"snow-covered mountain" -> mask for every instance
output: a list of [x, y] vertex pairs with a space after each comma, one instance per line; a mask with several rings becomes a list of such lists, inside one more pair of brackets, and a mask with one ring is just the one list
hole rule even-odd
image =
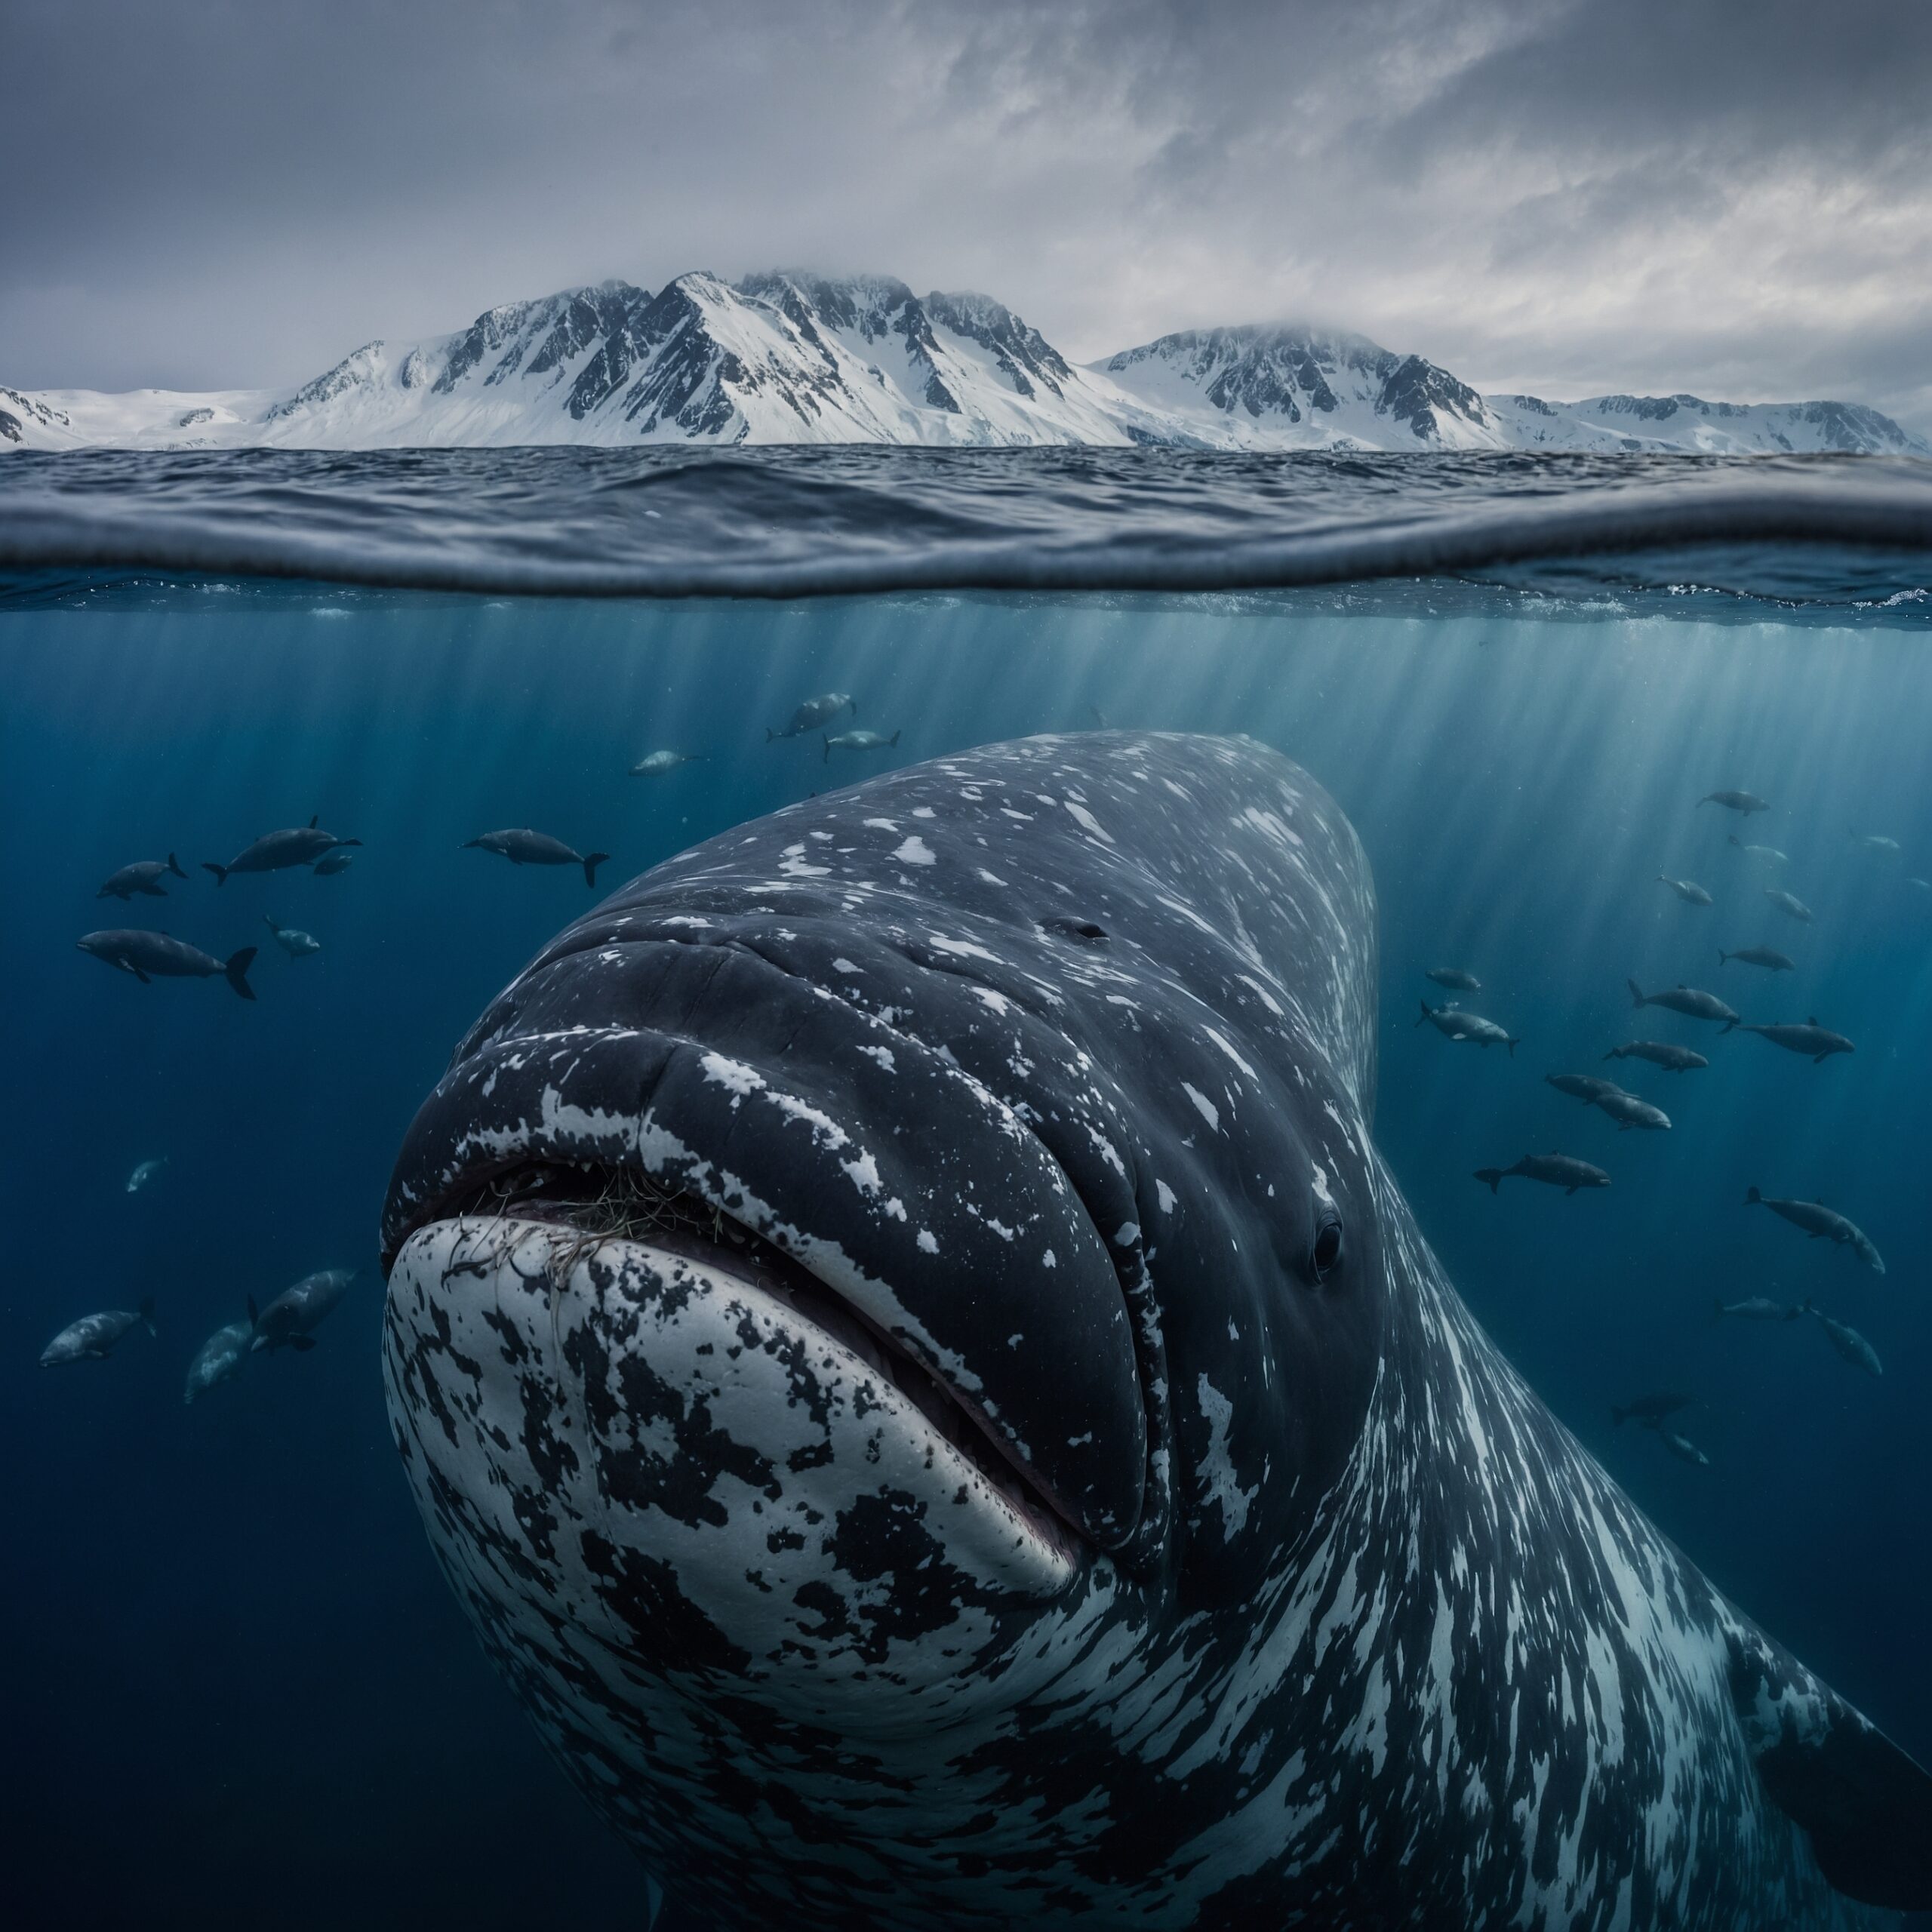
[[294, 392], [22, 392], [0, 386], [0, 448], [467, 446], [835, 442], [965, 446], [1147, 444], [1208, 449], [1690, 449], [1734, 452], [1826, 449], [1932, 454], [1932, 448], [1873, 410], [1837, 403], [1733, 405], [1690, 398], [1600, 397], [1573, 405], [1480, 394], [1439, 366], [1354, 336], [1281, 326], [1180, 332], [1085, 367], [1073, 365], [1006, 306], [983, 295], [915, 293], [893, 278], [767, 272], [732, 284], [698, 272], [680, 276], [656, 294], [617, 281], [488, 310], [462, 332], [410, 344], [371, 342]]

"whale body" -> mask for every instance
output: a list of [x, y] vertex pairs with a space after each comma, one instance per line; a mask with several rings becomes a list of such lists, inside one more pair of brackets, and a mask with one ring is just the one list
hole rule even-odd
[[1108, 733], [1028, 740], [937, 760], [789, 808], [659, 865], [563, 932], [484, 1013], [408, 1132], [385, 1205], [384, 1371], [393, 1430], [435, 1552], [485, 1645], [569, 1775], [694, 1924], [729, 1927], [1855, 1927], [1932, 1898], [1932, 1779], [1727, 1601], [1650, 1524], [1503, 1360], [1458, 1300], [1374, 1148], [1376, 910], [1367, 863], [1344, 814], [1297, 767], [1250, 740]]

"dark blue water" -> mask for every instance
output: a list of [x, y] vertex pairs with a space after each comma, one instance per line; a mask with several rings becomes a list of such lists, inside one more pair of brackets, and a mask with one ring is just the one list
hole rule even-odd
[[[899, 763], [1022, 734], [1111, 724], [1252, 734], [1306, 764], [1349, 810], [1374, 861], [1383, 912], [1380, 1139], [1465, 1297], [1546, 1400], [1720, 1586], [1923, 1760], [1932, 1755], [1924, 1607], [1932, 1591], [1932, 1312], [1926, 1285], [1932, 1235], [1932, 780], [1926, 553], [1900, 549], [1927, 484], [1897, 471], [1802, 472], [1830, 549], [1671, 528], [1669, 495], [1716, 485], [1672, 472], [1614, 555], [1472, 554], [1459, 576], [1229, 593], [877, 592], [800, 601], [549, 600], [177, 574], [246, 531], [213, 497], [266, 488], [252, 457], [195, 472], [193, 514], [169, 524], [183, 469], [127, 472], [42, 555], [28, 555], [26, 499], [85, 497], [91, 457], [0, 475], [16, 577], [0, 618], [10, 1064], [0, 1156], [11, 1206], [0, 1327], [8, 1562], [0, 1646], [11, 1666], [0, 1770], [13, 1923], [509, 1927], [643, 1922], [641, 1877], [545, 1761], [434, 1568], [395, 1463], [377, 1368], [380, 1281], [365, 1272], [309, 1354], [255, 1357], [243, 1380], [184, 1407], [182, 1376], [205, 1335], [314, 1268], [373, 1265], [377, 1211], [401, 1133], [478, 1010], [590, 897], [578, 872], [515, 870], [462, 841], [524, 823], [611, 854], [611, 884], [728, 824], [882, 767], [764, 736], [811, 692], [850, 690]], [[73, 949], [92, 927], [149, 922], [218, 953], [260, 943], [253, 1006], [215, 980], [139, 985]], [[1669, 1134], [1626, 1134], [1543, 1084], [1638, 1032], [1700, 1046], [1712, 1066], [1680, 1079], [1629, 1062], [1607, 1070], [1672, 1114]], [[1823, 1065], [1629, 1005], [1627, 977], [1712, 986], [1755, 1020], [1821, 1018], [1859, 1047]], [[346, 874], [212, 880], [198, 865], [310, 816], [365, 843]], [[1513, 1059], [1413, 1026], [1429, 964], [1478, 972], [1478, 1008], [1522, 1039]], [[1862, 1224], [1888, 1260], [1882, 1278], [1741, 1202], [1751, 1186], [1826, 1198]], [[1819, 1300], [1879, 1349], [1881, 1380], [1847, 1367], [1814, 1325], [1718, 1324], [1711, 1303], [1754, 1294]], [[161, 1323], [101, 1363], [43, 1373], [40, 1349], [72, 1316], [149, 1294]], [[970, 488], [944, 472], [953, 515], [1050, 538], [1076, 520], [997, 467]], [[1470, 1172], [1557, 1145], [1611, 1168], [1607, 1195], [1483, 1189]], [[1694, 1392], [1701, 1469], [1609, 1418], [1612, 1403], [1662, 1383]], [[162, 901], [96, 901], [109, 872], [173, 850], [192, 875]], [[1508, 493], [1440, 481], [1387, 512], [1469, 528]], [[398, 515], [397, 557], [420, 556], [469, 473], [460, 460]], [[909, 498], [903, 531], [878, 521], [869, 540], [903, 571], [940, 511]], [[341, 560], [381, 503], [351, 471], [335, 484]], [[501, 529], [472, 537], [507, 574], [560, 550], [561, 514], [519, 561]], [[1698, 797], [1730, 785], [1773, 799], [1746, 829]], [[1717, 952], [1767, 942], [1799, 963], [1774, 982]], [[664, 779], [625, 775], [660, 745], [712, 755]], [[1884, 498], [1887, 549], [1851, 547], [1856, 506]], [[263, 925], [268, 912], [320, 938], [316, 957], [285, 958]], [[1278, 465], [1279, 495], [1334, 521], [1308, 472]], [[744, 543], [801, 554], [796, 506]], [[723, 568], [728, 531], [688, 528], [692, 561]], [[1716, 903], [1694, 909], [1655, 883], [1660, 872], [1701, 881]], [[1731, 831], [1789, 855], [1777, 873], [1726, 843]], [[1801, 928], [1763, 897], [1775, 882], [1814, 909]], [[130, 1195], [129, 1171], [165, 1155], [162, 1177]], [[1896, 859], [1866, 851], [1854, 832], [1897, 839]], [[1209, 518], [1186, 566], [1212, 558]]]

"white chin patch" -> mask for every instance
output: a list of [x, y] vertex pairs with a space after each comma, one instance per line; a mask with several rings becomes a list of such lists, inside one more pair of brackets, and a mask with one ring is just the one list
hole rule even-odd
[[390, 1277], [383, 1346], [389, 1410], [420, 1506], [439, 1554], [493, 1648], [506, 1642], [531, 1663], [560, 1644], [616, 1690], [623, 1678], [716, 1672], [800, 1695], [825, 1718], [881, 1720], [875, 1673], [935, 1689], [966, 1676], [1004, 1605], [1053, 1595], [1072, 1580], [1078, 1559], [1048, 1524], [1011, 1499], [882, 1371], [782, 1297], [714, 1262], [542, 1222], [469, 1217], [432, 1223], [406, 1243]]

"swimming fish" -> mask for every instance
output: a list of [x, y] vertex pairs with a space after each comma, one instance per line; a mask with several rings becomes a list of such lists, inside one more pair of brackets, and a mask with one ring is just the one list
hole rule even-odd
[[1715, 1315], [1759, 1321], [1789, 1321], [1800, 1318], [1804, 1311], [1801, 1304], [1783, 1303], [1764, 1297], [1749, 1297], [1733, 1303], [1725, 1303], [1720, 1296], [1714, 1300]]
[[1705, 802], [1715, 802], [1747, 817], [1754, 812], [1762, 812], [1769, 810], [1769, 801], [1749, 792], [1738, 790], [1718, 790], [1706, 795], [1698, 801], [1700, 805]]
[[595, 888], [596, 869], [611, 856], [601, 851], [584, 855], [550, 835], [526, 828], [496, 830], [465, 842], [464, 849], [479, 848], [506, 857], [515, 865], [559, 866], [575, 864], [582, 867], [588, 885]]
[[1481, 989], [1481, 982], [1472, 974], [1462, 969], [1447, 967], [1437, 967], [1426, 970], [1425, 977], [1438, 985], [1451, 990], [1475, 992]]
[[1875, 1377], [1883, 1377], [1882, 1361], [1871, 1343], [1854, 1328], [1828, 1315], [1807, 1301], [1803, 1306], [1803, 1312], [1817, 1318], [1834, 1349], [1847, 1362]]
[[337, 847], [325, 853], [315, 862], [311, 869], [315, 876], [334, 876], [346, 870], [354, 863], [354, 854], [344, 848]]
[[1711, 894], [1700, 884], [1691, 880], [1659, 875], [1657, 881], [1664, 884], [1677, 896], [1686, 902], [1700, 906], [1709, 906], [1713, 903]]
[[1755, 946], [1730, 952], [1720, 949], [1719, 955], [1721, 965], [1733, 960], [1758, 966], [1770, 971], [1795, 971], [1795, 962], [1783, 953], [1767, 946]]
[[1861, 834], [1854, 832], [1849, 835], [1862, 849], [1882, 857], [1895, 858], [1901, 857], [1903, 848], [1897, 840], [1885, 835], [1873, 834]]
[[226, 865], [204, 861], [204, 868], [214, 875], [218, 884], [225, 884], [227, 877], [235, 873], [263, 872], [299, 866], [310, 865], [334, 849], [361, 845], [359, 839], [343, 838], [318, 829], [318, 817], [312, 817], [308, 826], [277, 830], [258, 838]]
[[1619, 1090], [1595, 1097], [1594, 1104], [1619, 1122], [1620, 1130], [1635, 1128], [1654, 1131], [1668, 1131], [1672, 1125], [1669, 1117], [1663, 1110], [1634, 1095]]
[[897, 747], [901, 733], [897, 729], [888, 737], [871, 729], [856, 728], [839, 734], [824, 737], [823, 761], [829, 762], [831, 749], [838, 748], [857, 751], [869, 751]]
[[1518, 1039], [1509, 1035], [1503, 1026], [1448, 1004], [1431, 1009], [1425, 1001], [1420, 1001], [1420, 1017], [1414, 1024], [1418, 1027], [1426, 1021], [1452, 1041], [1469, 1041], [1485, 1048], [1492, 1044], [1504, 1044], [1512, 1057]]
[[1500, 1192], [1500, 1179], [1518, 1176], [1561, 1188], [1569, 1195], [1586, 1188], [1607, 1188], [1612, 1183], [1607, 1172], [1588, 1162], [1558, 1152], [1525, 1155], [1510, 1168], [1478, 1169], [1472, 1177], [1489, 1185], [1493, 1193]]
[[1778, 1024], [1761, 1025], [1737, 1023], [1736, 1030], [1755, 1034], [1789, 1051], [1812, 1057], [1815, 1065], [1835, 1054], [1850, 1054], [1855, 1051], [1854, 1044], [1847, 1036], [1820, 1026], [1814, 1016], [1804, 1024]]
[[84, 1361], [106, 1359], [117, 1343], [136, 1326], [145, 1326], [151, 1336], [157, 1334], [153, 1297], [143, 1298], [136, 1311], [110, 1310], [91, 1314], [70, 1323], [53, 1338], [38, 1358], [43, 1369]]
[[331, 1269], [312, 1273], [281, 1293], [259, 1312], [251, 1296], [247, 1303], [251, 1330], [251, 1349], [256, 1351], [288, 1346], [300, 1352], [316, 1346], [313, 1331], [338, 1303], [357, 1272], [352, 1269]]
[[1624, 1091], [1615, 1083], [1600, 1078], [1571, 1074], [1551, 1074], [1545, 1076], [1546, 1081], [1561, 1093], [1587, 1103], [1593, 1103], [1606, 1095], [1621, 1094]]
[[251, 946], [240, 949], [223, 961], [161, 932], [141, 929], [111, 929], [87, 934], [76, 942], [77, 948], [147, 984], [155, 977], [225, 977], [234, 992], [245, 1001], [256, 998], [246, 976], [259, 949]]
[[1789, 863], [1788, 855], [1781, 851], [1766, 845], [1746, 843], [1740, 840], [1735, 834], [1727, 835], [1727, 842], [1749, 857], [1768, 865], [1780, 866]]
[[125, 1192], [132, 1194], [141, 1192], [158, 1178], [168, 1162], [168, 1157], [163, 1156], [143, 1160], [133, 1169], [125, 1184]]
[[816, 731], [842, 709], [850, 707], [856, 716], [856, 700], [848, 694], [829, 691], [805, 700], [798, 706], [788, 724], [776, 731], [767, 727], [767, 743], [780, 739], [789, 739]]
[[1652, 1425], [1652, 1432], [1668, 1451], [1679, 1460], [1696, 1466], [1709, 1466], [1709, 1457], [1698, 1445], [1681, 1434], [1658, 1425]]
[[1810, 923], [1814, 921], [1814, 915], [1810, 909], [1794, 895], [1780, 888], [1766, 888], [1764, 895], [1789, 916], [1801, 922]]
[[303, 931], [281, 926], [274, 915], [265, 914], [265, 921], [278, 943], [292, 958], [314, 955], [321, 949], [321, 943], [311, 934]]
[[196, 1398], [220, 1384], [238, 1378], [244, 1370], [252, 1351], [253, 1325], [245, 1319], [230, 1323], [217, 1330], [205, 1340], [192, 1361], [186, 1375], [183, 1395], [183, 1404], [192, 1404]]
[[136, 894], [166, 897], [168, 894], [159, 881], [169, 875], [184, 879], [188, 877], [172, 852], [165, 861], [139, 861], [123, 866], [110, 875], [97, 891], [97, 897], [115, 897], [126, 902]]
[[1748, 1188], [1745, 1204], [1762, 1204], [1814, 1239], [1823, 1238], [1848, 1248], [1870, 1269], [1881, 1275], [1887, 1272], [1884, 1262], [1872, 1242], [1854, 1223], [1817, 1200], [1783, 1199], [1764, 1196], [1755, 1184]]
[[1635, 1041], [1614, 1048], [1603, 1057], [1606, 1060], [1633, 1057], [1647, 1060], [1667, 1071], [1678, 1072], [1707, 1068], [1710, 1063], [1706, 1057], [1675, 1044], [1648, 1041]]
[[1647, 995], [1643, 992], [1633, 979], [1626, 982], [1635, 1006], [1654, 1005], [1700, 1020], [1723, 1023], [1724, 1031], [1729, 1031], [1738, 1023], [1739, 1016], [1728, 1005], [1712, 993], [1681, 986]]
[[629, 768], [629, 776], [660, 777], [690, 763], [708, 760], [709, 753], [688, 753], [671, 749], [660, 749], [648, 753]]

